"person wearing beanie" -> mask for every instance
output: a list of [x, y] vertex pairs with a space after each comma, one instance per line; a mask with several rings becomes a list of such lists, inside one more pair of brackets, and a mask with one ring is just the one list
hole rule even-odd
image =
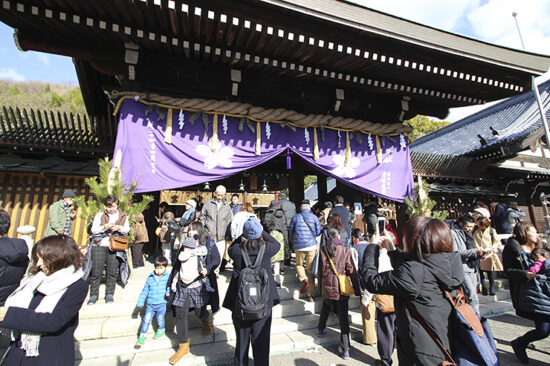
[[64, 234], [69, 236], [72, 235], [72, 222], [76, 217], [76, 212], [71, 207], [73, 204], [73, 200], [76, 195], [71, 189], [67, 189], [63, 194], [60, 200], [52, 204], [49, 208], [49, 217], [43, 237], [54, 235]]
[[[288, 199], [285, 193], [279, 193], [279, 199], [280, 205], [285, 217], [286, 227], [286, 233], [282, 233], [288, 238], [289, 232], [290, 222], [292, 218], [296, 213], [296, 205]], [[290, 258], [285, 259], [284, 266], [290, 266]], [[288, 242], [291, 252], [292, 250], [292, 243]]]
[[300, 290], [300, 294], [307, 291], [308, 301], [313, 302], [315, 291], [314, 277], [311, 273], [311, 268], [316, 256], [317, 248], [317, 238], [321, 232], [321, 225], [319, 219], [311, 212], [309, 200], [303, 200], [301, 206], [301, 212], [295, 215], [291, 220], [289, 230], [289, 239], [293, 246], [296, 256], [296, 267], [297, 275], [302, 284]]
[[[223, 304], [224, 308], [234, 311], [236, 302], [241, 271], [246, 267], [241, 251], [247, 252], [251, 262], [255, 262], [261, 247], [266, 246], [260, 266], [271, 274], [271, 258], [280, 250], [280, 243], [263, 229], [257, 217], [250, 217], [243, 226], [243, 234], [233, 242], [228, 251], [230, 257], [234, 262], [232, 277]], [[269, 292], [268, 309], [264, 318], [253, 321], [243, 321], [234, 313], [232, 317], [237, 339], [234, 358], [234, 366], [248, 365], [248, 356], [250, 344], [252, 344], [252, 350], [255, 365], [269, 366], [271, 323], [272, 319], [272, 307], [280, 303], [276, 285], [273, 276], [268, 276]]]

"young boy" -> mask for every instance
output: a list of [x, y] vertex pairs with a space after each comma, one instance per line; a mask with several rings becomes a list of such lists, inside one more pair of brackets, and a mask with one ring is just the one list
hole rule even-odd
[[169, 292], [168, 282], [170, 275], [166, 270], [168, 263], [168, 258], [161, 256], [156, 258], [154, 263], [155, 269], [149, 276], [143, 289], [138, 299], [137, 308], [142, 308], [147, 300], [147, 305], [145, 314], [143, 318], [140, 336], [134, 348], [139, 349], [145, 342], [148, 329], [153, 317], [156, 316], [158, 325], [158, 329], [153, 338], [157, 339], [161, 337], [165, 334], [165, 325], [166, 303], [169, 296]]

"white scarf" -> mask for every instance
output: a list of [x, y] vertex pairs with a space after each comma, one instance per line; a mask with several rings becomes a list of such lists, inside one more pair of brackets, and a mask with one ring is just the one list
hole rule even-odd
[[[48, 275], [41, 271], [34, 275], [26, 277], [19, 286], [7, 299], [5, 303], [5, 307], [15, 307], [27, 309], [37, 291], [45, 295], [34, 312], [41, 313], [51, 313], [55, 308], [58, 302], [69, 286], [84, 276], [82, 269], [76, 270], [72, 266], [59, 270], [52, 274]], [[21, 349], [25, 349], [27, 357], [35, 357], [39, 355], [40, 334], [23, 332], [21, 335]], [[17, 338], [12, 330], [12, 342]]]

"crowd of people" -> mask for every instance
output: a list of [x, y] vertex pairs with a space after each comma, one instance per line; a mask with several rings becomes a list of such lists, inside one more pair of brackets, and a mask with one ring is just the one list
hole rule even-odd
[[[216, 313], [221, 306], [230, 310], [237, 338], [234, 359], [234, 365], [247, 365], [250, 345], [256, 365], [269, 365], [272, 308], [280, 303], [279, 290], [294, 253], [297, 278], [305, 301], [313, 302], [318, 293], [322, 300], [317, 336], [325, 338], [328, 318], [332, 312], [338, 316], [340, 331], [339, 355], [344, 359], [352, 357], [348, 311], [350, 295], [360, 297], [364, 344], [376, 345], [379, 356], [376, 365], [391, 365], [395, 349], [400, 365], [438, 365], [447, 360], [441, 348], [452, 349], [448, 322], [453, 305], [442, 294], [462, 288], [470, 305], [479, 313], [479, 295], [490, 296], [496, 293], [495, 279], [500, 271], [509, 278], [512, 301], [518, 315], [534, 321], [535, 328], [511, 342], [514, 353], [521, 362], [528, 363], [528, 344], [550, 335], [550, 295], [547, 278], [550, 274], [550, 251], [541, 244], [535, 227], [523, 221], [524, 213], [512, 204], [509, 209], [499, 202], [488, 207], [480, 202], [471, 214], [446, 222], [426, 217], [412, 217], [398, 232], [396, 222], [386, 221], [373, 201], [363, 209], [366, 233], [353, 226], [357, 218], [340, 195], [322, 209], [312, 209], [309, 200], [301, 201], [298, 212], [295, 205], [282, 192], [260, 219], [249, 202], [240, 202], [237, 194], [227, 203], [225, 186], [217, 186], [213, 198], [200, 205], [198, 199], [187, 200], [183, 214], [177, 218], [165, 205], [156, 232], [159, 245], [153, 257], [154, 269], [148, 277], [137, 302], [137, 308], [145, 310], [135, 349], [144, 346], [152, 319], [156, 318], [158, 327], [153, 338], [165, 337], [165, 316], [170, 310], [175, 318], [178, 348], [168, 361], [176, 365], [190, 350], [188, 314], [192, 311], [202, 324], [202, 335], [212, 333], [211, 312]], [[112, 303], [122, 261], [109, 245], [113, 237], [127, 238], [130, 228], [128, 215], [121, 210], [117, 196], [107, 196], [103, 209], [92, 219], [90, 245], [85, 258], [70, 235], [74, 212], [70, 207], [75, 193], [68, 191], [52, 207], [51, 222], [47, 225], [48, 234], [29, 250], [26, 241], [6, 237], [10, 224], [8, 213], [0, 211], [0, 305], [0, 326], [11, 330], [11, 343], [5, 363], [13, 365], [74, 364], [74, 332], [78, 324], [78, 312], [89, 290], [88, 306], [98, 301], [101, 276], [106, 275], [105, 303]], [[134, 266], [143, 266], [143, 248], [149, 240], [144, 219], [141, 215], [135, 218], [132, 254]], [[218, 273], [231, 269], [229, 288], [225, 294], [219, 293]], [[424, 327], [430, 327], [443, 344], [438, 347]], [[512, 232], [510, 239], [502, 242], [497, 234]]]

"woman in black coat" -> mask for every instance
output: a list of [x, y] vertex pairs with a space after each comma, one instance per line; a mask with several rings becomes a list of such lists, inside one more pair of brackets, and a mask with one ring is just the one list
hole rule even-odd
[[252, 343], [254, 365], [263, 366], [269, 365], [270, 333], [272, 316], [271, 307], [280, 303], [276, 285], [273, 276], [268, 274], [269, 291], [268, 310], [264, 318], [254, 321], [243, 321], [237, 315], [235, 309], [239, 287], [240, 271], [246, 267], [241, 250], [246, 251], [252, 263], [254, 263], [261, 247], [265, 245], [265, 249], [260, 266], [271, 274], [271, 258], [280, 250], [280, 243], [265, 231], [256, 217], [252, 217], [243, 225], [243, 233], [241, 237], [237, 238], [229, 249], [229, 255], [234, 261], [232, 277], [222, 306], [234, 312], [232, 317], [237, 337], [237, 342], [235, 350], [234, 366], [248, 365], [248, 352], [250, 343]]
[[529, 359], [526, 352], [527, 346], [532, 342], [548, 337], [550, 334], [550, 313], [534, 309], [536, 308], [540, 309], [546, 307], [550, 308], [550, 303], [548, 303], [548, 296], [541, 295], [540, 297], [532, 296], [520, 300], [523, 287], [528, 284], [527, 281], [539, 281], [536, 274], [529, 272], [528, 268], [535, 263], [531, 255], [534, 249], [541, 246], [538, 242], [538, 236], [536, 228], [532, 224], [520, 222], [515, 225], [513, 232], [513, 236], [507, 241], [503, 251], [503, 263], [504, 271], [509, 280], [509, 286], [513, 304], [517, 315], [534, 321], [535, 325], [534, 329], [515, 339], [511, 343], [512, 347], [517, 358], [524, 363], [528, 363]]
[[393, 295], [396, 309], [396, 343], [399, 365], [404, 366], [410, 365], [421, 366], [438, 365], [446, 359], [442, 352], [418, 321], [410, 313], [407, 305], [408, 301], [436, 334], [446, 348], [450, 350], [450, 345], [448, 337], [449, 319], [452, 308], [450, 303], [443, 294], [444, 289], [450, 291], [463, 285], [464, 276], [460, 257], [458, 253], [452, 253], [453, 243], [448, 226], [442, 221], [425, 217], [415, 217], [408, 222], [404, 234], [404, 253], [400, 252], [391, 241], [383, 237], [381, 243], [388, 251], [394, 270], [386, 272], [378, 273], [378, 246], [368, 245], [365, 251], [360, 275], [366, 288], [370, 293]]
[[78, 325], [78, 314], [88, 292], [87, 282], [82, 279], [82, 257], [74, 241], [70, 236], [48, 236], [33, 246], [30, 275], [24, 279], [18, 289], [7, 299], [5, 307], [0, 308], [0, 326], [11, 329], [16, 340], [11, 343], [9, 352], [4, 365], [17, 366], [74, 365], [75, 361], [74, 340], [74, 332]]

